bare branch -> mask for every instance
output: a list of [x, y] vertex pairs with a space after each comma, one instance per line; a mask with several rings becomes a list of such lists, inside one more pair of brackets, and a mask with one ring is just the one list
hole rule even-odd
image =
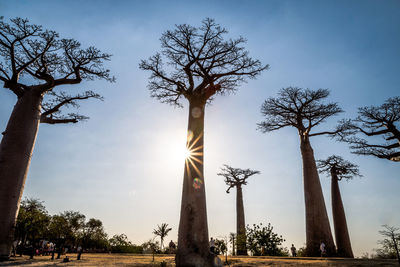
[[[393, 161], [400, 161], [400, 132], [398, 128], [398, 125], [400, 121], [400, 97], [394, 97], [387, 100], [380, 106], [372, 106], [359, 108], [358, 117], [351, 121], [352, 127], [353, 129], [351, 133], [344, 136], [339, 140], [349, 143], [352, 150], [352, 153], [360, 155], [369, 155]], [[383, 143], [377, 142], [377, 137], [381, 137], [383, 139]], [[370, 142], [359, 136], [364, 136], [370, 138], [371, 142]], [[396, 140], [396, 143], [387, 143], [391, 140]]]
[[73, 113], [70, 113], [66, 116], [61, 114], [61, 107], [67, 107], [71, 106], [77, 108], [79, 108], [77, 101], [91, 98], [103, 100], [101, 96], [91, 91], [87, 91], [82, 94], [79, 94], [75, 96], [69, 96], [63, 92], [59, 93], [52, 92], [47, 95], [52, 96], [52, 98], [43, 104], [42, 107], [43, 111], [41, 115], [41, 123], [55, 124], [56, 123], [75, 123], [82, 120], [87, 120], [88, 117]]

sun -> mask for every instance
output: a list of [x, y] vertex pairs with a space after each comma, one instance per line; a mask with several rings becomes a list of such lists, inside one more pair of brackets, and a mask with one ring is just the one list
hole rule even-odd
[[186, 149], [183, 151], [184, 158], [186, 159], [190, 158], [190, 157], [192, 153], [191, 152], [188, 148], [184, 148]]

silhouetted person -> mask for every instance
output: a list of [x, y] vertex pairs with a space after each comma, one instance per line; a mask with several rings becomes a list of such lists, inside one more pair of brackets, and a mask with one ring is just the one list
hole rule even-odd
[[295, 244], [292, 244], [291, 251], [293, 257], [296, 257], [297, 256], [296, 249], [294, 245]]
[[77, 249], [78, 255], [77, 256], [77, 260], [80, 260], [82, 253], [83, 249], [80, 245]]
[[169, 244], [169, 252], [170, 254], [175, 253], [176, 246], [174, 242], [171, 240]]
[[320, 248], [321, 253], [321, 257], [322, 257], [326, 254], [325, 243], [321, 241]]
[[215, 254], [215, 241], [211, 236], [210, 243], [210, 251]]
[[58, 248], [57, 260], [58, 259], [60, 259], [62, 253], [63, 247], [61, 244]]

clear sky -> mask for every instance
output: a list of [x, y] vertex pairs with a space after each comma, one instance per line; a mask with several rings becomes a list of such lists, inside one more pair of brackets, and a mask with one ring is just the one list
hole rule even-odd
[[[117, 82], [112, 84], [102, 81], [86, 82], [80, 85], [68, 87], [71, 92], [93, 89], [102, 94], [106, 100], [82, 102], [80, 112], [90, 117], [89, 121], [73, 125], [41, 125], [23, 196], [41, 198], [52, 215], [67, 210], [78, 210], [87, 216], [102, 219], [108, 234], [126, 233], [133, 242], [139, 244], [153, 237], [152, 232], [156, 225], [166, 222], [173, 228], [166, 240], [177, 239], [184, 162], [183, 153], [186, 141], [187, 105], [181, 109], [162, 104], [151, 98], [146, 87], [149, 74], [138, 69], [139, 62], [160, 50], [159, 38], [163, 32], [183, 22], [197, 27], [204, 18], [210, 17], [229, 30], [229, 37], [243, 36], [248, 39], [247, 47], [251, 56], [271, 65], [271, 69], [240, 87], [237, 94], [218, 98], [206, 109], [205, 136], [205, 172], [209, 233], [216, 238], [236, 230], [235, 193], [225, 194], [226, 186], [222, 177], [216, 175], [222, 165], [260, 170], [261, 175], [251, 177], [244, 189], [246, 224], [271, 222], [277, 232], [287, 240], [284, 245], [301, 247], [305, 242], [305, 226], [302, 169], [297, 132], [294, 128], [283, 129], [275, 133], [263, 134], [256, 130], [256, 123], [261, 121], [260, 107], [264, 99], [275, 95], [281, 87], [296, 86], [313, 89], [328, 87], [331, 91], [330, 101], [337, 101], [346, 112], [328, 121], [322, 128], [333, 127], [337, 120], [344, 117], [355, 117], [358, 107], [383, 103], [387, 98], [400, 95], [400, 1], [110, 1], [44, 1], [0, 1], [0, 13], [6, 20], [17, 16], [28, 18], [31, 22], [59, 32], [61, 37], [77, 39], [84, 46], [93, 45], [114, 56], [107, 66], [117, 78]], [[370, 157], [357, 156], [350, 153], [347, 145], [324, 137], [314, 137], [312, 143], [316, 158], [325, 158], [335, 153], [359, 165], [364, 177], [340, 183], [354, 252], [357, 257], [377, 247], [378, 233], [382, 224], [400, 226], [399, 164]], [[0, 92], [0, 131], [4, 130], [17, 97], [3, 88]], [[320, 175], [328, 212], [331, 219], [329, 178]]]

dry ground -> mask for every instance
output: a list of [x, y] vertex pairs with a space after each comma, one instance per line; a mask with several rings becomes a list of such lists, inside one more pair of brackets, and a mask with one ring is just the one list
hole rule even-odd
[[[166, 262], [168, 266], [175, 266], [174, 261], [174, 255], [156, 255], [154, 263], [151, 255], [123, 254], [83, 254], [80, 261], [76, 261], [76, 254], [67, 254], [71, 262], [63, 263], [61, 259], [51, 261], [50, 256], [39, 256], [32, 260], [27, 256], [13, 258], [9, 261], [0, 263], [0, 266], [17, 266], [21, 265], [38, 266], [82, 266], [86, 267], [91, 266], [161, 266], [161, 262]], [[376, 260], [354, 259], [331, 258], [327, 259], [323, 258], [296, 258], [274, 257], [228, 257], [229, 266], [245, 267], [262, 266], [310, 266], [314, 267], [321, 266], [355, 266], [359, 267], [380, 266], [400, 266], [396, 260]], [[223, 262], [226, 259], [221, 256]]]

